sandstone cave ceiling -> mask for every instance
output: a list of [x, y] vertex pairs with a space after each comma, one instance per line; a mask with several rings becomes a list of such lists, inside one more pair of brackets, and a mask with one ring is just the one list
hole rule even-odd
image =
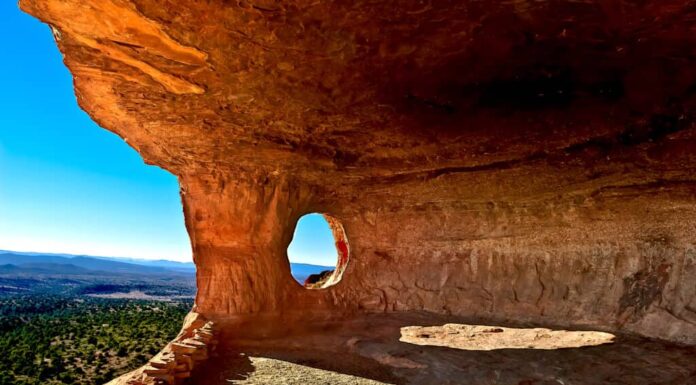
[[309, 183], [389, 182], [436, 177], [445, 173], [506, 168], [536, 162], [559, 169], [570, 163], [591, 169], [613, 158], [644, 166], [672, 157], [677, 164], [694, 164], [689, 149], [694, 144], [693, 113], [696, 102], [696, 4], [689, 1], [421, 1], [257, 2], [117, 0], [95, 2], [22, 0], [22, 7], [51, 25], [68, 67], [74, 74], [78, 102], [99, 124], [123, 137], [149, 161], [178, 174], [215, 166], [219, 169], [293, 174]]

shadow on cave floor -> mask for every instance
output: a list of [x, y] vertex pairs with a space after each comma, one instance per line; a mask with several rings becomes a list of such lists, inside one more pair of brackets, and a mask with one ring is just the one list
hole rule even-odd
[[[218, 357], [212, 358], [195, 372], [192, 383], [209, 385], [226, 384], [250, 385], [375, 384], [398, 384], [537, 385], [593, 385], [606, 384], [635, 385], [662, 384], [677, 385], [696, 384], [696, 347], [688, 347], [628, 336], [617, 336], [613, 343], [593, 346], [553, 349], [510, 348], [491, 350], [468, 350], [400, 342], [403, 326], [436, 325], [464, 321], [419, 313], [395, 313], [397, 314], [368, 315], [336, 323], [326, 323], [307, 325], [300, 331], [287, 332], [277, 337], [255, 339], [225, 338]], [[504, 334], [496, 329], [494, 333]]]

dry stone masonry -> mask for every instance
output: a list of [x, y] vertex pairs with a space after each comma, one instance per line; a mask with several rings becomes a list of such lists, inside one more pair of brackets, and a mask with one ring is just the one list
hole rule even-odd
[[213, 323], [209, 321], [205, 322], [198, 314], [190, 317], [195, 319], [188, 322], [184, 329], [176, 339], [170, 343], [144, 366], [136, 371], [125, 375], [111, 382], [110, 384], [143, 385], [178, 385], [185, 384], [198, 364], [208, 359], [210, 355], [215, 355], [216, 346], [218, 342], [215, 337]]

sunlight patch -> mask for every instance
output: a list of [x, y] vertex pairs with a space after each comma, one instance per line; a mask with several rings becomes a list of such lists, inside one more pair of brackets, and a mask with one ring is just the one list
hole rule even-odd
[[412, 326], [402, 327], [400, 341], [413, 344], [447, 347], [464, 350], [472, 350], [485, 351], [503, 349], [534, 349], [549, 350], [567, 348], [575, 348], [613, 343], [615, 336], [609, 333], [593, 331], [578, 331], [554, 330], [543, 328], [510, 328], [494, 326], [458, 324], [447, 324], [440, 326]]
[[294, 385], [320, 384], [343, 385], [389, 385], [389, 384], [369, 379], [317, 368], [276, 359], [261, 357], [249, 357], [252, 368], [254, 369], [243, 375], [236, 375], [244, 379], [228, 379], [227, 383], [238, 385], [273, 384]]

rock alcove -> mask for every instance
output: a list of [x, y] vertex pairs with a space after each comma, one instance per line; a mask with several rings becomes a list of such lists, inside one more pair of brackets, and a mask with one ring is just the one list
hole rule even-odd
[[[167, 382], [217, 383], [233, 367], [242, 371], [262, 363], [232, 354], [246, 348], [275, 357], [295, 358], [340, 373], [388, 383], [439, 384], [467, 378], [470, 384], [521, 384], [557, 380], [567, 383], [602, 384], [694, 383], [696, 331], [696, 127], [696, 9], [685, 1], [504, 1], [256, 2], [120, 0], [21, 0], [21, 8], [50, 25], [72, 75], [79, 104], [101, 126], [123, 137], [145, 160], [177, 174], [197, 271], [198, 290], [195, 307], [183, 330], [174, 367], [141, 370], [114, 381]], [[483, 321], [474, 324], [530, 325], [612, 332], [619, 336], [615, 344], [586, 350], [582, 358], [564, 350], [538, 355], [523, 351], [507, 355], [471, 355], [385, 344], [398, 339], [400, 327], [441, 324], [464, 319]], [[287, 248], [300, 213], [327, 211], [339, 218], [350, 238], [351, 264], [339, 283], [326, 290], [306, 290], [288, 278]], [[193, 347], [193, 338], [206, 339], [213, 329], [223, 358], [207, 360], [206, 346]], [[188, 359], [205, 364], [206, 371], [189, 370]], [[537, 360], [540, 372], [527, 371], [530, 360]], [[581, 362], [597, 363], [585, 371]]]

